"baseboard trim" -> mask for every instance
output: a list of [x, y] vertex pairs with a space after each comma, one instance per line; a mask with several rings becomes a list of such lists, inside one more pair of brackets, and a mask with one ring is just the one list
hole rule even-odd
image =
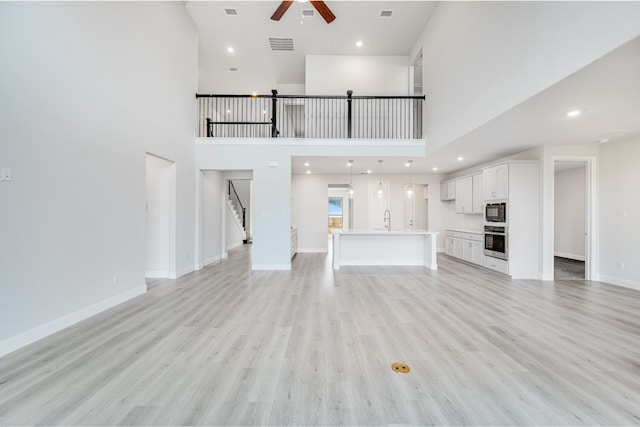
[[211, 264], [218, 262], [222, 259], [222, 255], [218, 255], [213, 257], [212, 257], [204, 261], [203, 266], [205, 267]]
[[136, 297], [147, 292], [147, 284], [132, 289], [64, 316], [41, 325], [19, 334], [0, 342], [0, 357], [10, 353], [55, 333], [59, 331], [106, 310]]
[[176, 279], [192, 272], [195, 271], [194, 266], [187, 266], [175, 272], [169, 272], [169, 279]]
[[169, 278], [170, 274], [169, 271], [146, 271], [145, 274], [145, 278]]
[[227, 251], [230, 250], [243, 246], [244, 243], [241, 241], [238, 243], [236, 243], [231, 245], [227, 247]]
[[538, 274], [539, 278], [539, 280], [544, 281], [554, 281], [554, 273], [541, 273], [543, 274]]
[[584, 255], [580, 255], [572, 254], [561, 252], [554, 252], [554, 256], [580, 261], [585, 261], [585, 257]]
[[296, 249], [296, 253], [328, 253], [328, 248], [326, 247], [322, 248], [298, 248]]
[[291, 264], [253, 264], [252, 266], [252, 270], [291, 270]]
[[607, 283], [631, 289], [640, 290], [640, 282], [626, 279], [620, 278], [614, 276], [604, 275], [600, 274], [598, 279], [598, 281]]

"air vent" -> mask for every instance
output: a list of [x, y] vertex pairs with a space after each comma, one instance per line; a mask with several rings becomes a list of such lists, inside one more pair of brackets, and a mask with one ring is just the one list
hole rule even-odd
[[224, 11], [227, 16], [238, 16], [238, 12], [237, 9], [233, 8], [224, 8]]
[[382, 18], [391, 18], [393, 14], [393, 10], [381, 10], [380, 13], [379, 17]]
[[269, 42], [270, 44], [271, 50], [278, 51], [294, 51], [293, 38], [269, 38]]
[[230, 67], [229, 70], [231, 72], [238, 72], [238, 68], [234, 67]]
[[306, 18], [307, 17], [314, 17], [315, 15], [315, 11], [312, 9], [303, 9], [302, 12], [302, 16]]

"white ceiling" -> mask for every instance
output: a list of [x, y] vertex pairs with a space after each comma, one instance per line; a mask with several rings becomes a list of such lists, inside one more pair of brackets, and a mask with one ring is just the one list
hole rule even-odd
[[[553, 145], [597, 144], [604, 139], [611, 143], [640, 134], [640, 38], [636, 38], [570, 76], [459, 139], [429, 154], [428, 158], [442, 170], [448, 171], [461, 169], [455, 158], [460, 155], [465, 156], [465, 165], [470, 166], [487, 162], [546, 144]], [[579, 116], [571, 118], [566, 115], [569, 110], [582, 110]]]
[[[319, 15], [302, 20], [302, 9], [314, 9], [310, 3], [294, 3], [279, 22], [269, 19], [281, 1], [186, 1], [186, 9], [192, 17], [199, 31], [199, 44], [200, 92], [233, 93], [269, 93], [275, 84], [280, 85], [294, 84], [303, 85], [305, 81], [305, 55], [409, 55], [433, 10], [437, 2], [423, 1], [343, 1], [329, 0], [325, 2], [336, 16], [335, 21], [328, 25]], [[295, 50], [291, 52], [270, 51], [269, 37], [293, 37]], [[381, 9], [393, 10], [393, 16], [389, 18], [379, 18]], [[239, 16], [227, 16], [223, 8], [235, 8]], [[229, 45], [235, 49], [232, 55], [226, 51]], [[360, 39], [364, 45], [359, 48], [354, 44]], [[237, 67], [239, 72], [229, 72], [229, 67]]]
[[[274, 83], [283, 85], [304, 83], [304, 56], [308, 54], [391, 55], [408, 55], [437, 3], [420, 1], [326, 1], [338, 19], [329, 25], [319, 16], [301, 21], [301, 10], [312, 8], [309, 3], [293, 4], [280, 22], [269, 20], [280, 1], [239, 1], [187, 2], [186, 7], [199, 29], [200, 92], [235, 93], [268, 93]], [[611, 143], [640, 133], [640, 38], [629, 42], [579, 71], [455, 141], [428, 154], [426, 158], [415, 158], [413, 170], [420, 173], [434, 173], [431, 168], [437, 165], [439, 174], [468, 168], [545, 144], [596, 144], [607, 137]], [[312, 173], [348, 173], [347, 158], [332, 157], [311, 159], [293, 158], [293, 173], [307, 173], [303, 161], [311, 161]], [[271, 52], [268, 37], [293, 37], [295, 52]], [[406, 173], [405, 159], [384, 158], [383, 168], [385, 173]], [[377, 158], [356, 158], [356, 169], [372, 168], [376, 172], [378, 167]], [[394, 18], [386, 20], [378, 17], [381, 9], [394, 9]], [[239, 16], [230, 18], [224, 14], [224, 7], [237, 8]], [[575, 108], [584, 112], [576, 118], [567, 118], [566, 113]], [[360, 38], [365, 45], [358, 49], [354, 42]], [[228, 67], [239, 67], [237, 74], [229, 72]], [[235, 48], [233, 55], [226, 52], [228, 45]], [[458, 156], [463, 156], [465, 161], [456, 161]]]

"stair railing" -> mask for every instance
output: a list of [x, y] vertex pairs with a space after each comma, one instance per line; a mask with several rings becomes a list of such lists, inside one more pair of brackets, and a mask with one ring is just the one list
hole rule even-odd
[[246, 230], [246, 209], [243, 205], [231, 180], [229, 180], [228, 190], [228, 194], [231, 201], [237, 206], [241, 207], [242, 219], [242, 225]]

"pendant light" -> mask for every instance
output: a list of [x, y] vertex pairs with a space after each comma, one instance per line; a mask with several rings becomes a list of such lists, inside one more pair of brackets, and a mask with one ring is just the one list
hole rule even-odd
[[383, 160], [378, 160], [379, 164], [380, 174], [380, 179], [378, 187], [377, 194], [378, 198], [382, 198], [384, 194], [384, 187], [382, 181], [382, 166]]
[[415, 192], [415, 187], [412, 183], [412, 164], [413, 160], [408, 160], [409, 167], [410, 173], [410, 182], [408, 186], [407, 185], [406, 193], [408, 198], [412, 198], [414, 196]]
[[354, 191], [352, 183], [352, 167], [354, 162], [353, 160], [349, 160], [348, 163], [349, 169], [350, 167], [350, 181], [348, 190], [349, 198], [352, 199], [354, 194]]

